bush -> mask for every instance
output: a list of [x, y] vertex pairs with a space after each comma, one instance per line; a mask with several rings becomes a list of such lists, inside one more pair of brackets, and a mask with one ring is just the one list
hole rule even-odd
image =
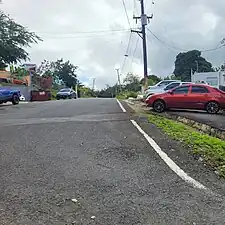
[[116, 97], [116, 98], [121, 99], [127, 99], [131, 97], [132, 98], [137, 98], [137, 94], [138, 95], [136, 92], [130, 91], [126, 91], [119, 93]]

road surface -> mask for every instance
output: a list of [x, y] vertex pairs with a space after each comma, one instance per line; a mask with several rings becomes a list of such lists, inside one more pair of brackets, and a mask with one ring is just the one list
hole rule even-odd
[[225, 224], [224, 197], [211, 194], [193, 187], [180, 178], [177, 174], [172, 171], [156, 153], [143, 136], [130, 122], [131, 114], [122, 112], [115, 99], [80, 99], [76, 100], [55, 101], [40, 103], [30, 103], [17, 106], [0, 106], [0, 179], [0, 225], [68, 225], [72, 224], [87, 225], [91, 224], [100, 225], [195, 225], [220, 225]]

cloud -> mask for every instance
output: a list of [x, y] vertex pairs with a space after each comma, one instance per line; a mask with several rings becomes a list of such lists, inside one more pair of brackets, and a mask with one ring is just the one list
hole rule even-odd
[[[127, 45], [129, 37], [129, 31], [99, 32], [94, 31], [119, 30], [129, 28], [121, 1], [109, 0], [97, 0], [93, 1], [87, 0], [80, 1], [66, 0], [46, 0], [22, 0], [18, 1], [12, 0], [5, 0], [1, 6], [4, 11], [9, 14], [19, 23], [27, 27], [41, 36], [44, 40], [43, 42], [33, 46], [29, 51], [32, 63], [40, 63], [43, 59], [54, 60], [59, 58], [63, 58], [70, 61], [81, 68], [78, 74], [80, 79], [91, 86], [93, 77], [96, 77], [96, 88], [103, 88], [107, 84], [114, 84], [117, 79], [115, 68], [118, 64], [122, 67], [124, 60], [124, 55], [128, 54], [122, 73], [125, 74], [132, 71], [143, 77], [142, 58], [142, 49], [141, 40], [137, 34], [133, 33], [129, 49], [127, 53]], [[154, 15], [153, 19], [148, 26], [161, 41], [157, 40], [152, 34], [147, 31], [148, 47], [148, 66], [150, 72], [160, 76], [167, 76], [173, 72], [175, 57], [181, 50], [169, 47], [168, 45], [187, 50], [198, 49], [202, 50], [216, 47], [224, 36], [225, 24], [225, 2], [221, 1], [203, 0], [198, 0], [194, 5], [192, 1], [178, 0], [157, 0], [153, 6], [150, 1], [146, 1], [146, 13]], [[216, 66], [224, 62], [225, 58], [225, 49], [221, 48], [220, 50], [202, 53], [203, 55]], [[125, 0], [132, 28], [140, 25], [132, 19], [134, 11], [137, 16], [140, 12], [140, 5], [138, 0], [131, 1]]]

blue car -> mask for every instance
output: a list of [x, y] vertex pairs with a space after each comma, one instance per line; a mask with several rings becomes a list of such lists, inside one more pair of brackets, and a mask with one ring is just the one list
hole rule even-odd
[[15, 105], [19, 104], [20, 98], [20, 91], [15, 89], [5, 88], [0, 88], [0, 104], [8, 102], [12, 102], [13, 105]]

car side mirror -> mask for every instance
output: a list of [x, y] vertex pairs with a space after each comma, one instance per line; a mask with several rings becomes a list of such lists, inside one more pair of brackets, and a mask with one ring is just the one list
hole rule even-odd
[[169, 91], [167, 92], [171, 95], [173, 95], [173, 91]]

